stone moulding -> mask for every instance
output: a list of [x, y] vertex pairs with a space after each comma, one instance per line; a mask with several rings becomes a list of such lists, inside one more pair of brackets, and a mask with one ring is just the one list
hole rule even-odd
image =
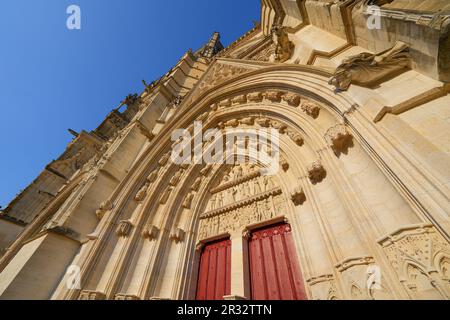
[[334, 279], [334, 275], [332, 274], [324, 274], [326, 275], [315, 276], [317, 277], [312, 277], [306, 280], [306, 282], [311, 286], [320, 283], [324, 282], [333, 281]]
[[275, 189], [262, 193], [244, 200], [239, 201], [230, 205], [208, 212], [205, 213], [200, 216], [200, 219], [205, 219], [209, 218], [214, 217], [221, 214], [237, 209], [268, 198], [271, 196], [276, 196], [282, 194], [282, 192], [281, 188], [275, 188]]
[[345, 259], [337, 264], [335, 265], [336, 269], [340, 272], [342, 272], [355, 266], [362, 265], [369, 265], [375, 263], [375, 261], [373, 257], [369, 256], [364, 256], [362, 257], [352, 257]]

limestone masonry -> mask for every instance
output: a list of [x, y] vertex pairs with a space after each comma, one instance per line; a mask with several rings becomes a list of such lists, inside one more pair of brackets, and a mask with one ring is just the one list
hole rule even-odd
[[[151, 83], [143, 82], [143, 92], [127, 96], [94, 131], [73, 132], [74, 139], [58, 159], [48, 164], [39, 176], [0, 213], [0, 299], [74, 299], [91, 300], [212, 299], [450, 299], [450, 2], [446, 0], [261, 0], [261, 22], [225, 49], [217, 32], [198, 51], [188, 51], [163, 77]], [[280, 139], [280, 168], [275, 176], [261, 175], [262, 162], [227, 164], [173, 164], [171, 132], [182, 127], [194, 133], [194, 121], [202, 120], [204, 130], [216, 128], [223, 132], [230, 128], [278, 130]]]

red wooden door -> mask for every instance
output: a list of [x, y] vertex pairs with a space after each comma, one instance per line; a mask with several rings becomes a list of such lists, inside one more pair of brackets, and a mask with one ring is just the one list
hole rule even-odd
[[206, 245], [202, 252], [199, 270], [196, 300], [223, 300], [223, 296], [230, 295], [231, 289], [231, 240], [225, 240], [212, 243]]
[[297, 258], [297, 254], [295, 249], [290, 224], [282, 224], [263, 229], [253, 232], [249, 242], [250, 269], [252, 296], [252, 300], [307, 300], [302, 279], [300, 267]]

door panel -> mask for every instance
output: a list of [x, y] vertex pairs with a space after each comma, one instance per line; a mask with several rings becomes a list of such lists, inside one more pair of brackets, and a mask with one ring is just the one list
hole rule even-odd
[[250, 271], [252, 295], [252, 299], [257, 300], [305, 300], [306, 296], [296, 252], [291, 232], [291, 228], [289, 224], [281, 224], [253, 232], [249, 242]]
[[207, 244], [204, 248], [201, 255], [198, 279], [197, 291], [196, 300], [222, 300], [224, 296], [229, 295], [231, 290], [231, 240], [225, 240]]

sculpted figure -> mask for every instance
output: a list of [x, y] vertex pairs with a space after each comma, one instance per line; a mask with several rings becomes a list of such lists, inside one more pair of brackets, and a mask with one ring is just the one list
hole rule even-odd
[[411, 61], [409, 53], [409, 49], [408, 45], [402, 42], [398, 41], [392, 48], [378, 54], [373, 54], [365, 52], [344, 59], [335, 72], [333, 77], [330, 79], [329, 84], [335, 86], [337, 90], [346, 91], [352, 83], [363, 85], [369, 85], [391, 74], [410, 66]]

